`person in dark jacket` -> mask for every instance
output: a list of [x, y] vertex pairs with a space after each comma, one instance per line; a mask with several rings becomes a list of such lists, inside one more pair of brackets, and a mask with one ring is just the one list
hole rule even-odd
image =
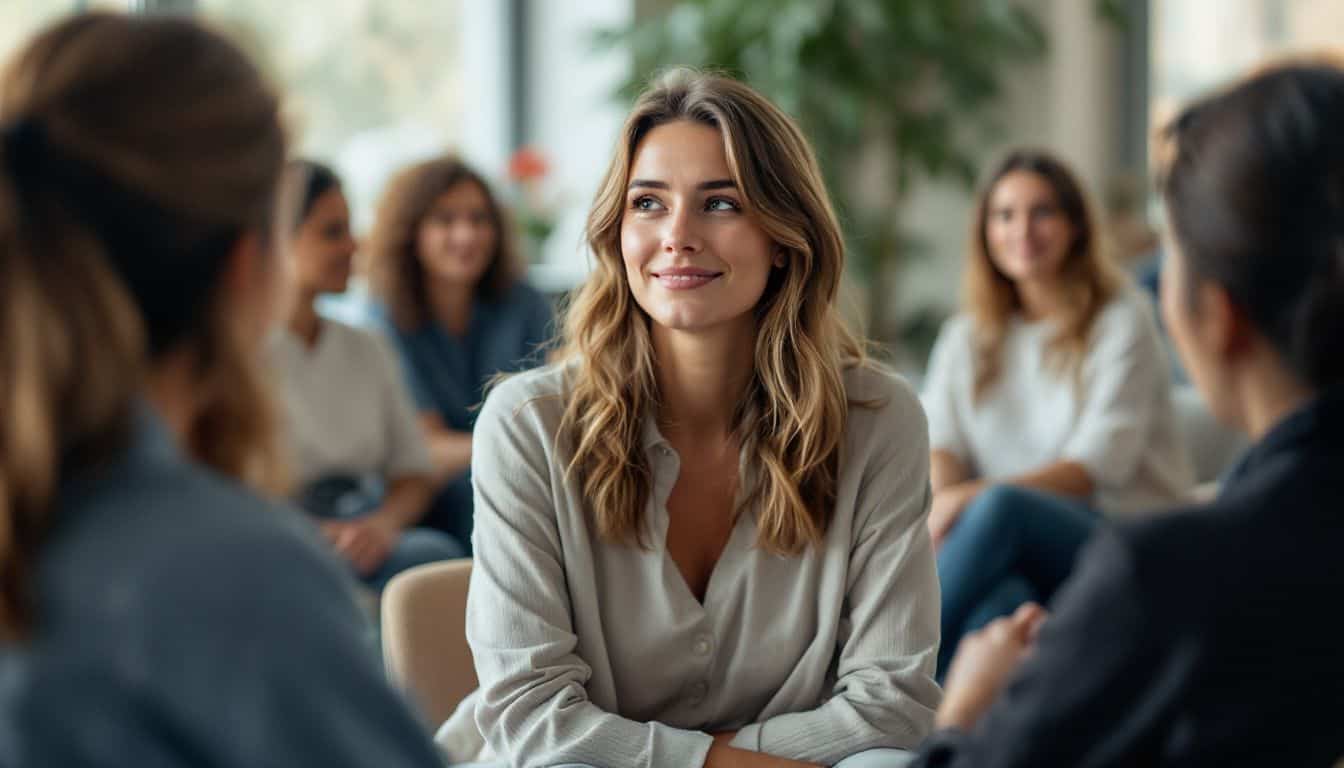
[[1079, 557], [1080, 569], [1054, 601], [1049, 614], [1031, 605], [967, 638], [952, 665], [935, 735], [925, 743], [915, 764], [922, 767], [1332, 765], [1344, 755], [1344, 504], [1344, 71], [1326, 63], [1298, 62], [1266, 70], [1185, 110], [1165, 132], [1169, 143], [1162, 184], [1170, 228], [1162, 286], [1163, 316], [1192, 379], [1218, 418], [1245, 431], [1255, 442], [1213, 502], [1102, 530]]

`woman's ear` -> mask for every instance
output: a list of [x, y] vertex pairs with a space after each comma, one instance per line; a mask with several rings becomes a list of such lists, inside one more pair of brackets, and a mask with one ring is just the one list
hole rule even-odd
[[1241, 356], [1252, 346], [1255, 333], [1253, 325], [1243, 309], [1234, 302], [1225, 288], [1212, 281], [1203, 281], [1198, 288], [1196, 323], [1207, 347], [1223, 360], [1227, 361]]
[[278, 319], [280, 299], [286, 279], [285, 270], [269, 246], [270, 239], [255, 231], [248, 231], [241, 235], [228, 252], [221, 274], [220, 287], [229, 312], [237, 317], [250, 334], [259, 337]]
[[775, 268], [783, 268], [787, 261], [787, 253], [785, 249], [777, 246], [773, 252], [772, 263]]

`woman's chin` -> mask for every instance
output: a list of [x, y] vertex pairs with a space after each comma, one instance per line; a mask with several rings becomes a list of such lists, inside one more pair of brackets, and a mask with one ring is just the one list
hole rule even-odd
[[652, 316], [654, 324], [664, 330], [686, 335], [697, 335], [723, 332], [726, 328], [737, 327], [737, 322], [741, 320], [743, 329], [752, 327], [750, 312], [738, 317], [727, 316], [719, 312], [680, 312], [678, 313], [666, 313]]

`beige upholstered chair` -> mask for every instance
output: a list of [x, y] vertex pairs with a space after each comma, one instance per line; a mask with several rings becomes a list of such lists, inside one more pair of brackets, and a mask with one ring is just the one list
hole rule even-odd
[[472, 560], [460, 559], [415, 567], [397, 575], [385, 587], [382, 598], [382, 645], [387, 672], [393, 684], [405, 689], [430, 724], [435, 727], [451, 715], [458, 703], [477, 687], [473, 661], [465, 636], [465, 608]]

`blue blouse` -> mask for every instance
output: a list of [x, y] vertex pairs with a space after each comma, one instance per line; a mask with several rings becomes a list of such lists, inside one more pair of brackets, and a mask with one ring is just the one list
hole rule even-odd
[[466, 335], [457, 337], [432, 321], [413, 331], [403, 331], [387, 324], [404, 362], [409, 385], [419, 410], [437, 412], [446, 426], [455, 430], [470, 431], [474, 425], [476, 408], [483, 400], [485, 387], [496, 374], [517, 372], [541, 365], [545, 357], [543, 346], [552, 336], [554, 312], [550, 302], [532, 287], [520, 281], [500, 300], [477, 299], [473, 305]]

